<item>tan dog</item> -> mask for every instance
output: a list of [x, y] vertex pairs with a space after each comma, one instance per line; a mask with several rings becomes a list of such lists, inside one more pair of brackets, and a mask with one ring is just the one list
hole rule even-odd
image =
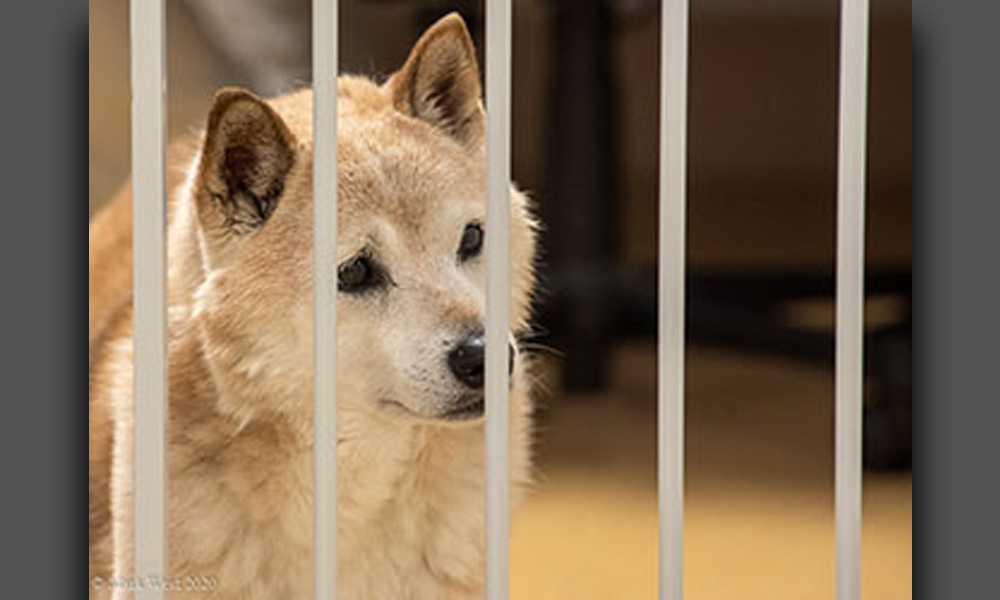
[[[482, 344], [485, 268], [482, 252], [485, 203], [484, 117], [473, 45], [458, 15], [439, 21], [421, 37], [402, 69], [383, 85], [348, 76], [339, 80], [338, 404], [340, 598], [358, 600], [480, 598], [483, 587], [484, 455], [482, 409]], [[266, 102], [242, 90], [222, 90], [217, 96], [203, 137], [170, 150], [183, 169], [170, 180], [169, 273], [168, 575], [172, 578], [208, 578], [212, 592], [199, 597], [281, 599], [312, 597], [312, 235], [311, 154], [312, 94], [306, 90]], [[118, 577], [130, 577], [131, 388], [130, 195], [127, 189], [90, 225], [90, 555], [91, 596], [106, 596]], [[533, 283], [534, 228], [524, 195], [511, 191], [511, 321], [518, 332], [526, 328]], [[511, 479], [516, 499], [529, 473], [529, 391], [525, 356], [513, 351], [511, 400]]]

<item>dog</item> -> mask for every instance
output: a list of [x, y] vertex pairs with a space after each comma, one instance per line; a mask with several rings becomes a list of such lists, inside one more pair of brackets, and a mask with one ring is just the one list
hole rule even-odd
[[[240, 88], [217, 92], [204, 132], [169, 148], [168, 213], [169, 410], [166, 455], [168, 564], [166, 574], [133, 573], [131, 561], [132, 399], [131, 193], [127, 185], [91, 223], [89, 245], [89, 597], [127, 597], [136, 577], [163, 576], [168, 594], [185, 595], [196, 585], [204, 598], [277, 599], [312, 598], [313, 573], [312, 316], [313, 312], [312, 183], [312, 93], [307, 89], [266, 101]], [[338, 324], [338, 563], [339, 597], [360, 600], [436, 600], [481, 598], [484, 587], [484, 514], [483, 323], [485, 308], [485, 116], [474, 47], [462, 19], [452, 13], [422, 34], [401, 69], [382, 83], [353, 75], [339, 77], [337, 298]], [[530, 363], [516, 342], [529, 327], [537, 230], [526, 195], [510, 186], [511, 303], [510, 472], [513, 504], [519, 502], [530, 479]]]

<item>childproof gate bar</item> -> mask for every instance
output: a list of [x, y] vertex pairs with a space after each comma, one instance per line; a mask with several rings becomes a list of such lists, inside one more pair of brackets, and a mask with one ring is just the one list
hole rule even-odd
[[509, 478], [508, 459], [509, 425], [508, 395], [509, 389], [508, 355], [509, 335], [509, 232], [510, 210], [510, 108], [511, 86], [511, 0], [486, 0], [487, 195], [486, 228], [486, 262], [487, 266], [486, 307], [485, 405], [486, 487], [486, 600], [507, 600], [509, 587]]
[[[132, 149], [134, 302], [133, 569], [128, 575], [154, 582], [166, 575], [165, 496], [165, 428], [167, 401], [165, 272], [166, 268], [164, 6], [162, 0], [131, 0]], [[861, 413], [863, 317], [865, 147], [869, 0], [842, 0], [837, 274], [836, 457], [837, 600], [856, 600], [860, 594]], [[660, 599], [682, 600], [684, 325], [688, 0], [664, 0], [661, 35], [661, 97], [659, 221], [659, 431]], [[508, 593], [508, 363], [511, 1], [487, 0], [487, 182], [486, 459], [486, 584], [488, 600], [506, 600]], [[313, 0], [315, 328], [315, 598], [325, 600], [336, 598], [336, 229], [337, 0]], [[162, 585], [137, 586], [135, 597], [140, 600], [162, 600]]]
[[686, 185], [686, 136], [687, 116], [689, 0], [664, 0], [661, 12], [660, 131], [658, 257], [658, 434], [659, 596], [660, 600], [683, 600], [684, 436], [685, 295]]
[[337, 592], [337, 423], [336, 370], [337, 364], [336, 293], [337, 201], [337, 128], [338, 4], [337, 0], [313, 0], [313, 105], [314, 287], [314, 564], [314, 595], [317, 600], [335, 600]]
[[[166, 273], [165, 134], [165, 68], [164, 6], [162, 0], [132, 0], [130, 7], [132, 163], [133, 307], [133, 367], [132, 542], [133, 552], [131, 573], [125, 565], [115, 565], [115, 576], [133, 578], [136, 600], [162, 600], [166, 558], [165, 527], [165, 424], [167, 407], [166, 330], [166, 310], [165, 277]], [[116, 539], [116, 545], [126, 540]]]
[[863, 316], [864, 230], [869, 0], [842, 0], [841, 10], [838, 187], [835, 385], [836, 423], [836, 595], [838, 600], [858, 600], [860, 596], [862, 469]]

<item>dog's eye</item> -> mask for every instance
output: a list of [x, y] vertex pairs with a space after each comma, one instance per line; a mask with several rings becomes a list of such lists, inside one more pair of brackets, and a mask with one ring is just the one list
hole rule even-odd
[[376, 287], [382, 283], [383, 278], [380, 270], [370, 257], [363, 255], [359, 255], [343, 263], [338, 269], [338, 290], [345, 293], [361, 293]]
[[484, 233], [482, 227], [479, 223], [471, 223], [465, 226], [458, 250], [458, 257], [460, 261], [465, 261], [480, 254], [483, 245]]

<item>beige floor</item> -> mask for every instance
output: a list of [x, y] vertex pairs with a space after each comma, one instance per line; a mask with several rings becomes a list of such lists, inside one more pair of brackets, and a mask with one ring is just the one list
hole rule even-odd
[[[688, 374], [685, 546], [685, 587], [687, 600], [744, 599], [832, 599], [834, 587], [832, 381], [828, 370], [781, 360], [693, 348], [690, 352]], [[649, 347], [632, 347], [619, 352], [613, 391], [590, 398], [559, 397], [542, 422], [539, 445], [543, 477], [532, 498], [514, 518], [512, 544], [512, 592], [518, 599], [618, 599], [655, 598], [656, 585], [657, 527], [655, 484], [655, 356]], [[881, 600], [912, 598], [911, 476], [907, 473], [865, 476], [863, 564], [863, 597]]]

